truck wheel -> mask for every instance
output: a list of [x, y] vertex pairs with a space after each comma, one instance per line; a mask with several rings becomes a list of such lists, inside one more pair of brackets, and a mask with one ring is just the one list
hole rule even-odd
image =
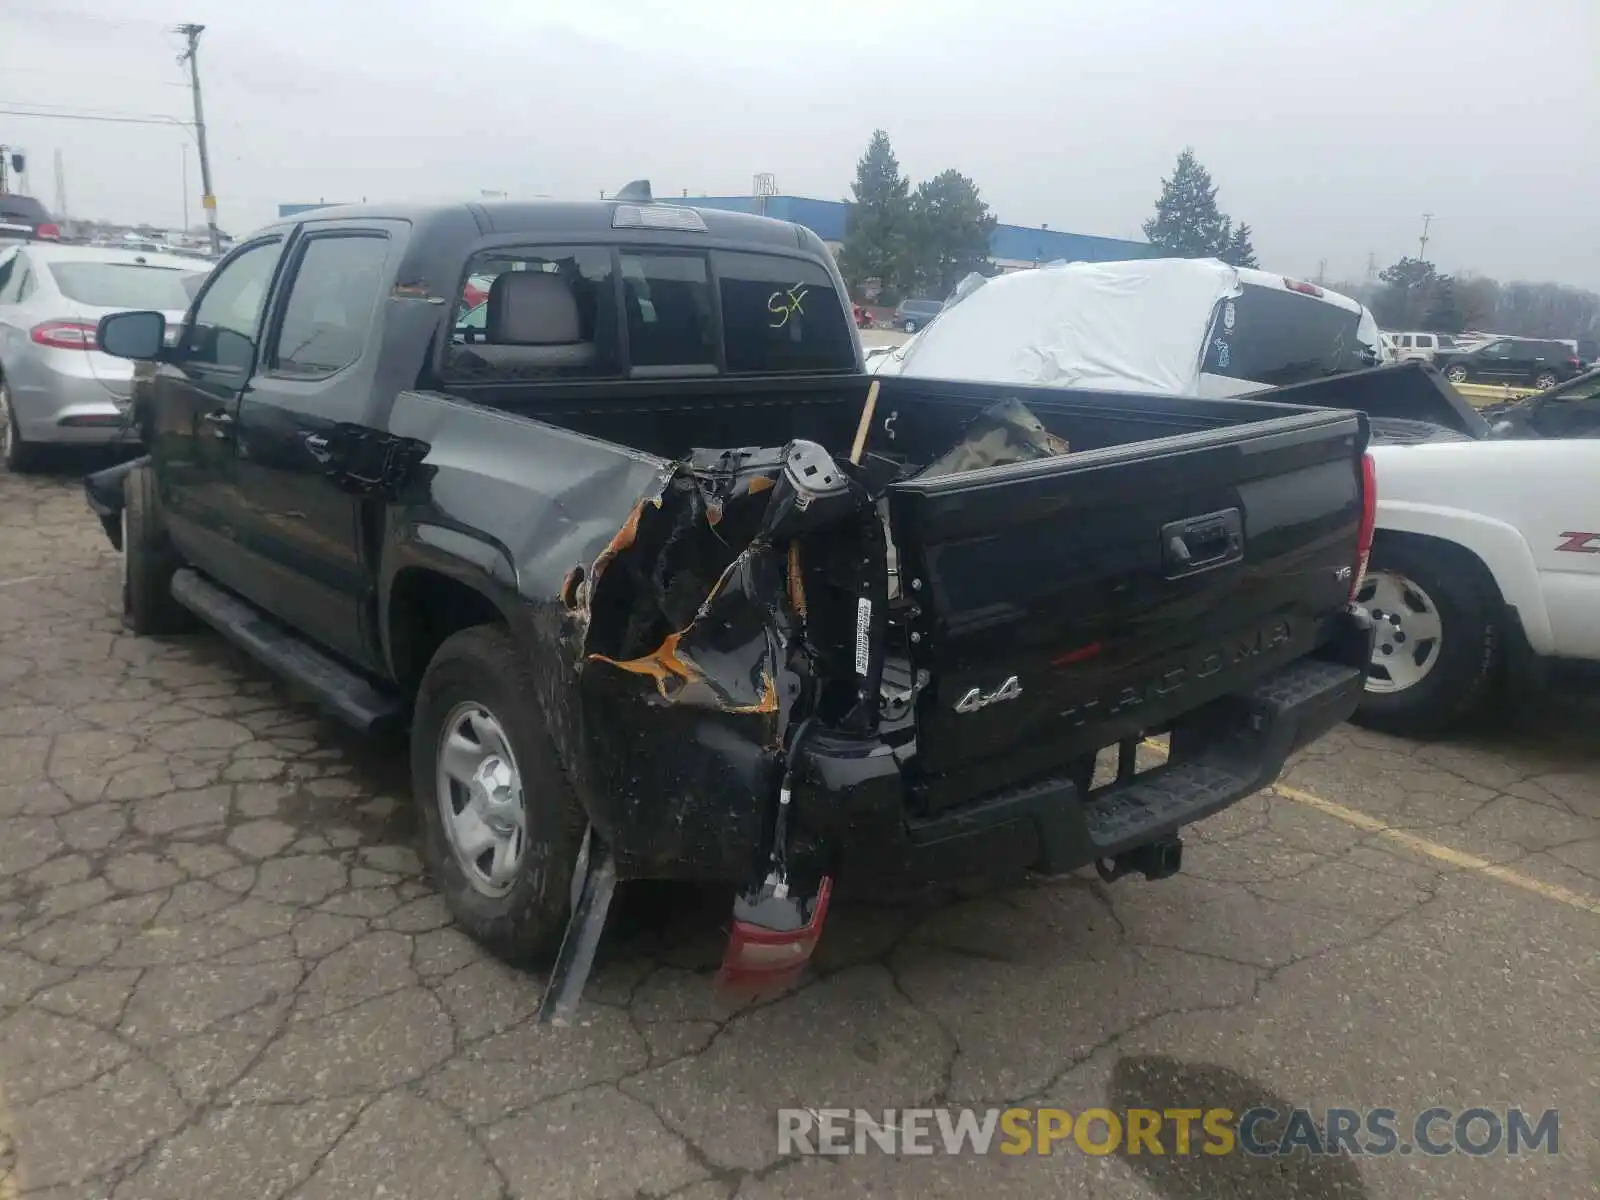
[[136, 635], [179, 633], [193, 626], [191, 616], [171, 595], [171, 580], [183, 562], [172, 545], [160, 515], [153, 474], [147, 465], [131, 470], [124, 480], [124, 502], [121, 515], [123, 555], [123, 604], [126, 623]]
[[19, 474], [30, 471], [37, 462], [37, 448], [23, 440], [13, 406], [10, 392], [4, 380], [0, 378], [0, 459], [8, 471]]
[[1453, 384], [1465, 384], [1468, 380], [1469, 374], [1466, 368], [1460, 365], [1452, 365], [1445, 373], [1447, 379]]
[[1407, 539], [1377, 543], [1356, 600], [1372, 617], [1377, 633], [1365, 694], [1353, 720], [1360, 725], [1401, 736], [1422, 737], [1438, 734], [1467, 718], [1490, 697], [1502, 648], [1497, 594], [1475, 559], [1452, 548]]
[[1551, 371], [1542, 371], [1536, 377], [1534, 383], [1535, 388], [1541, 391], [1554, 387], [1558, 381], [1557, 375]]
[[499, 958], [519, 964], [553, 955], [560, 947], [569, 906], [571, 883], [586, 820], [551, 745], [530, 667], [506, 630], [487, 624], [455, 633], [442, 644], [426, 670], [415, 704], [411, 740], [412, 787], [420, 807], [427, 861], [453, 915], [465, 931]]

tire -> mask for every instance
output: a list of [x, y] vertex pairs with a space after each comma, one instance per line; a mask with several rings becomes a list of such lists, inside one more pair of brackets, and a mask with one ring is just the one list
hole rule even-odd
[[911, 334], [915, 333], [917, 328], [917, 322], [914, 320], [906, 320], [903, 324], [904, 333]]
[[23, 441], [9, 389], [3, 378], [0, 378], [0, 460], [9, 472], [19, 474], [31, 471], [37, 464], [39, 457], [39, 447]]
[[1457, 385], [1467, 383], [1469, 379], [1469, 371], [1463, 366], [1456, 364], [1446, 369], [1445, 376], [1448, 381]]
[[[1401, 736], [1418, 738], [1438, 735], [1467, 720], [1489, 700], [1498, 681], [1502, 649], [1501, 601], [1492, 579], [1473, 555], [1450, 544], [1415, 538], [1383, 538], [1381, 534], [1356, 600], [1373, 618], [1378, 631], [1367, 689], [1353, 719], [1358, 725]], [[1429, 649], [1429, 628], [1438, 630]]]
[[171, 542], [161, 516], [153, 473], [147, 465], [133, 469], [124, 479], [124, 501], [122, 516], [124, 619], [131, 631], [139, 636], [179, 633], [194, 627], [194, 619], [171, 595], [172, 576], [184, 563]]
[[[559, 948], [567, 920], [573, 876], [586, 821], [551, 743], [531, 667], [504, 628], [485, 624], [456, 633], [441, 645], [424, 674], [414, 708], [410, 751], [414, 793], [420, 809], [425, 858], [449, 908], [462, 928], [498, 958], [518, 966], [552, 957]], [[453, 732], [473, 751], [455, 759], [458, 768], [481, 752], [474, 778], [503, 785], [473, 793], [445, 775], [444, 745]], [[495, 839], [493, 848], [474, 860], [469, 847], [457, 848], [470, 835], [459, 832], [466, 809], [488, 816], [496, 823], [477, 821]], [[508, 846], [503, 881], [491, 879], [502, 843]], [[500, 736], [492, 738], [474, 713], [486, 714]], [[509, 765], [515, 789], [507, 788], [501, 768]], [[510, 817], [511, 835], [495, 833]], [[520, 814], [520, 835], [514, 830]]]
[[1559, 382], [1558, 376], [1552, 371], [1539, 372], [1534, 381], [1534, 386], [1538, 391], [1543, 391], [1553, 387]]

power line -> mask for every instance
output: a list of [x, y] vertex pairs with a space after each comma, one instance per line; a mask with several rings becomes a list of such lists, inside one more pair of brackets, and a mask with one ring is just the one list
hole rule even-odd
[[8, 107], [0, 107], [0, 113], [10, 117], [34, 117], [55, 122], [106, 122], [112, 125], [178, 125], [187, 130], [192, 123], [181, 117], [158, 117], [154, 115], [147, 117], [115, 117], [84, 112], [34, 112], [28, 109], [12, 109]]

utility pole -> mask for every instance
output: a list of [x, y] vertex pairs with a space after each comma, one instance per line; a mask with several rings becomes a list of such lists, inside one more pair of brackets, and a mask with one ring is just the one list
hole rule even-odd
[[212, 255], [221, 255], [221, 245], [216, 216], [216, 200], [212, 185], [197, 59], [198, 41], [206, 26], [195, 24], [184, 24], [177, 30], [187, 38], [187, 48], [177, 62], [189, 65], [194, 109], [194, 120], [204, 194], [202, 202], [206, 213]]
[[1419, 245], [1419, 259], [1426, 261], [1426, 246], [1429, 239], [1429, 229], [1434, 215], [1430, 213], [1423, 214], [1424, 223]]
[[1325, 284], [1326, 280], [1327, 259], [1322, 257], [1319, 262], [1316, 281], [1319, 285]]
[[181, 162], [183, 207], [183, 218], [182, 229], [185, 236], [189, 234], [189, 203], [187, 165], [187, 144], [180, 147], [182, 157]]
[[63, 154], [60, 148], [56, 148], [54, 152], [55, 194], [55, 217], [58, 223], [65, 227], [68, 234], [72, 232], [70, 219], [68, 213], [68, 206], [64, 172]]
[[1377, 274], [1377, 262], [1375, 252], [1369, 251], [1366, 272], [1366, 280], [1369, 284], [1375, 281]]

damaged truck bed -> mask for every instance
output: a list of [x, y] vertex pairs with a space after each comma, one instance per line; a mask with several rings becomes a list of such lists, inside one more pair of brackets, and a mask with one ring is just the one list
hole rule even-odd
[[[125, 552], [127, 618], [139, 632], [165, 632], [198, 615], [366, 729], [409, 718], [414, 782], [430, 867], [460, 923], [493, 950], [518, 960], [560, 950], [544, 1015], [560, 1019], [574, 1004], [618, 878], [725, 880], [737, 890], [724, 981], [762, 987], [793, 977], [819, 936], [834, 882], [942, 881], [983, 869], [1170, 874], [1181, 865], [1180, 829], [1273, 782], [1289, 753], [1349, 716], [1361, 693], [1371, 633], [1349, 599], [1370, 539], [1374, 495], [1365, 418], [1345, 410], [888, 378], [869, 384], [835, 267], [813, 235], [783, 223], [624, 198], [616, 203], [332, 211], [272, 228], [219, 264], [208, 290], [258, 252], [277, 256], [251, 367], [219, 392], [204, 297], [172, 350], [149, 313], [107, 318], [99, 343], [109, 352], [161, 359], [138, 412], [150, 458], [89, 480], [90, 501]], [[314, 276], [319, 238], [370, 237], [374, 309], [360, 356], [314, 389], [281, 372], [271, 313], [330, 283]], [[468, 276], [494, 277], [481, 323], [456, 300]], [[1162, 733], [1171, 739], [1163, 766], [1136, 771], [1137, 742]], [[1096, 782], [1100, 753], [1115, 756], [1115, 778]]]

